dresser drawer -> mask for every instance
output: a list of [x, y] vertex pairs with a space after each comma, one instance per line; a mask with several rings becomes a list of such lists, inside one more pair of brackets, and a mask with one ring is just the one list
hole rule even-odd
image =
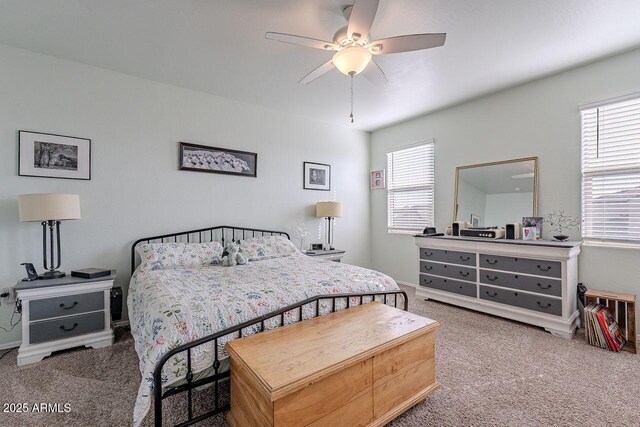
[[424, 248], [420, 248], [420, 258], [423, 260], [442, 262], [461, 265], [474, 266], [476, 265], [476, 254], [472, 253], [453, 251]]
[[30, 316], [30, 320], [38, 320], [83, 313], [100, 310], [104, 310], [104, 292], [92, 292], [65, 296], [34, 300], [30, 301], [29, 306]]
[[531, 259], [480, 254], [480, 267], [506, 271], [508, 271], [552, 277], [561, 277], [561, 263], [553, 261], [546, 261]]
[[562, 300], [536, 295], [504, 289], [490, 287], [480, 285], [480, 297], [481, 299], [514, 306], [558, 316], [562, 316]]
[[104, 330], [105, 326], [105, 315], [104, 311], [66, 317], [57, 319], [34, 322], [29, 325], [30, 344], [40, 343], [46, 341], [62, 339], [93, 332]]
[[477, 295], [477, 284], [465, 282], [455, 280], [432, 276], [425, 274], [420, 274], [420, 285], [429, 288], [458, 294], [475, 298]]
[[551, 295], [560, 297], [562, 292], [562, 283], [559, 279], [543, 278], [525, 275], [503, 272], [484, 270], [480, 270], [480, 282], [496, 286], [500, 286], [528, 291], [547, 295]]
[[455, 265], [436, 263], [425, 261], [420, 261], [420, 272], [422, 273], [443, 276], [461, 280], [471, 281], [476, 282], [476, 268], [463, 267]]

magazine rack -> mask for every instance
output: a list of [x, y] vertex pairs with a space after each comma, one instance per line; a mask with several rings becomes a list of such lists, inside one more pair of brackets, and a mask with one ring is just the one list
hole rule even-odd
[[627, 294], [591, 289], [585, 293], [585, 308], [593, 301], [609, 308], [609, 311], [616, 320], [620, 329], [624, 335], [627, 341], [622, 350], [634, 353], [637, 353], [636, 321], [635, 310], [636, 295], [631, 294]]

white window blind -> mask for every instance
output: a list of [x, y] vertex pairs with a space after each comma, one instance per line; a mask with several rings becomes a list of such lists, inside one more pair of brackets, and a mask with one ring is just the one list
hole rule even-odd
[[640, 242], [640, 93], [638, 96], [582, 109], [582, 200], [583, 238], [588, 239]]
[[387, 153], [387, 166], [388, 232], [420, 232], [427, 226], [433, 226], [434, 220], [434, 144], [432, 140], [415, 146], [400, 149]]

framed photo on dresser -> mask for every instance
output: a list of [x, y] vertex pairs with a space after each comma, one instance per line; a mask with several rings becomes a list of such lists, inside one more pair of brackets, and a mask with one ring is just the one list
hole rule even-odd
[[303, 162], [303, 188], [309, 190], [330, 191], [331, 181], [331, 165], [308, 162]]
[[19, 176], [91, 180], [91, 139], [19, 130], [18, 134], [19, 138], [18, 158], [19, 166], [18, 172]]

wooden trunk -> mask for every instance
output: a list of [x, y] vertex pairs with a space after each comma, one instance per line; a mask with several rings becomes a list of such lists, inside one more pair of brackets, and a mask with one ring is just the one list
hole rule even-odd
[[439, 324], [435, 321], [375, 302], [290, 325], [230, 342], [226, 345], [231, 358], [231, 410], [227, 418], [232, 427], [259, 426], [378, 426], [384, 425], [411, 407], [425, 399], [439, 387], [435, 379], [435, 332]]

